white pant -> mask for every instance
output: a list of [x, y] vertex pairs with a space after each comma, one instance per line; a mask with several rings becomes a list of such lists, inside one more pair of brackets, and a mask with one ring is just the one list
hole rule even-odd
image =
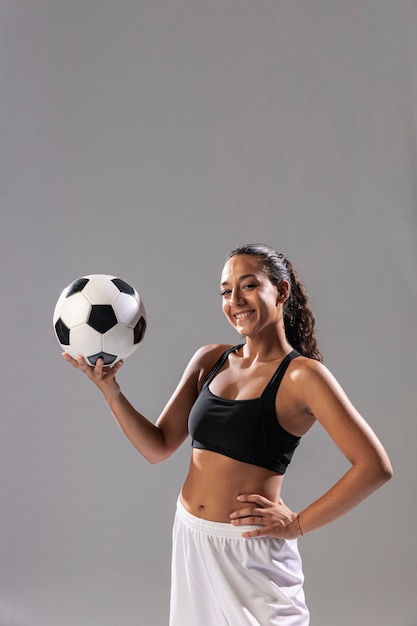
[[231, 524], [206, 521], [189, 514], [178, 500], [173, 532], [173, 543], [170, 626], [309, 626], [309, 614], [304, 600], [302, 567], [296, 539], [289, 541], [268, 537], [242, 538], [241, 533], [254, 526], [236, 527]]

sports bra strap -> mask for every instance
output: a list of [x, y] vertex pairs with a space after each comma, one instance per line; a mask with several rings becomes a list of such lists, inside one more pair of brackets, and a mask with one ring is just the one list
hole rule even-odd
[[[294, 349], [286, 355], [278, 367], [276, 371], [264, 390], [262, 396], [266, 395], [272, 391], [275, 396], [284, 375], [291, 361], [301, 354]], [[224, 364], [231, 353], [241, 348], [245, 344], [239, 344], [229, 348], [223, 353], [207, 376], [203, 384], [203, 387], [207, 387]]]
[[275, 373], [266, 387], [262, 395], [265, 396], [272, 392], [274, 399], [278, 389], [285, 373], [292, 360], [297, 357], [301, 356], [299, 352], [294, 349], [286, 355], [278, 367]]
[[207, 376], [203, 384], [202, 388], [208, 386], [214, 377], [225, 363], [228, 357], [232, 352], [237, 350], [245, 344], [238, 344], [240, 345], [233, 346], [228, 349], [223, 353]]

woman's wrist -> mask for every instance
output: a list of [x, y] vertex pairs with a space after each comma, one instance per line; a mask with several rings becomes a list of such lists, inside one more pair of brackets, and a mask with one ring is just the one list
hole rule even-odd
[[298, 539], [298, 538], [303, 536], [304, 534], [302, 526], [302, 523], [300, 519], [300, 514], [294, 514], [294, 515], [293, 519], [287, 527], [289, 531], [288, 538], [291, 539]]
[[108, 389], [102, 391], [105, 400], [111, 410], [112, 410], [114, 405], [118, 403], [122, 396], [121, 391], [119, 387], [117, 387], [117, 388], [111, 391], [110, 393]]
[[297, 526], [300, 536], [302, 536], [304, 535], [301, 524], [300, 519], [300, 514], [298, 513], [295, 520], [297, 524]]

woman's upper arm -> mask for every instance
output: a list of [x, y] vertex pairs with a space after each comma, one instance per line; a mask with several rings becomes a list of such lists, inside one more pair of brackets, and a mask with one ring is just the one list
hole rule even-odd
[[340, 385], [327, 368], [319, 362], [311, 360], [305, 360], [299, 371], [299, 386], [303, 399], [303, 403], [325, 429], [338, 447], [351, 463], [355, 464], [363, 462], [367, 464], [372, 463], [384, 468], [390, 474], [390, 464], [384, 448], [371, 428], [353, 405]]
[[178, 448], [188, 435], [188, 418], [192, 407], [198, 395], [201, 380], [205, 377], [213, 365], [213, 355], [218, 353], [217, 346], [203, 346], [193, 355], [184, 372], [176, 389], [155, 424], [160, 430], [164, 438], [168, 455]]

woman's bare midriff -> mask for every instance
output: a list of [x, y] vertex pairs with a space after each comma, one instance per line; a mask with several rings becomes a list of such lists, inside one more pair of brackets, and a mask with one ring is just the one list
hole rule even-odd
[[229, 514], [243, 506], [236, 498], [240, 495], [258, 494], [276, 502], [280, 495], [283, 477], [267, 469], [238, 461], [217, 453], [193, 448], [189, 471], [181, 492], [180, 499], [186, 510], [195, 516], [207, 520], [225, 523], [230, 523]]

